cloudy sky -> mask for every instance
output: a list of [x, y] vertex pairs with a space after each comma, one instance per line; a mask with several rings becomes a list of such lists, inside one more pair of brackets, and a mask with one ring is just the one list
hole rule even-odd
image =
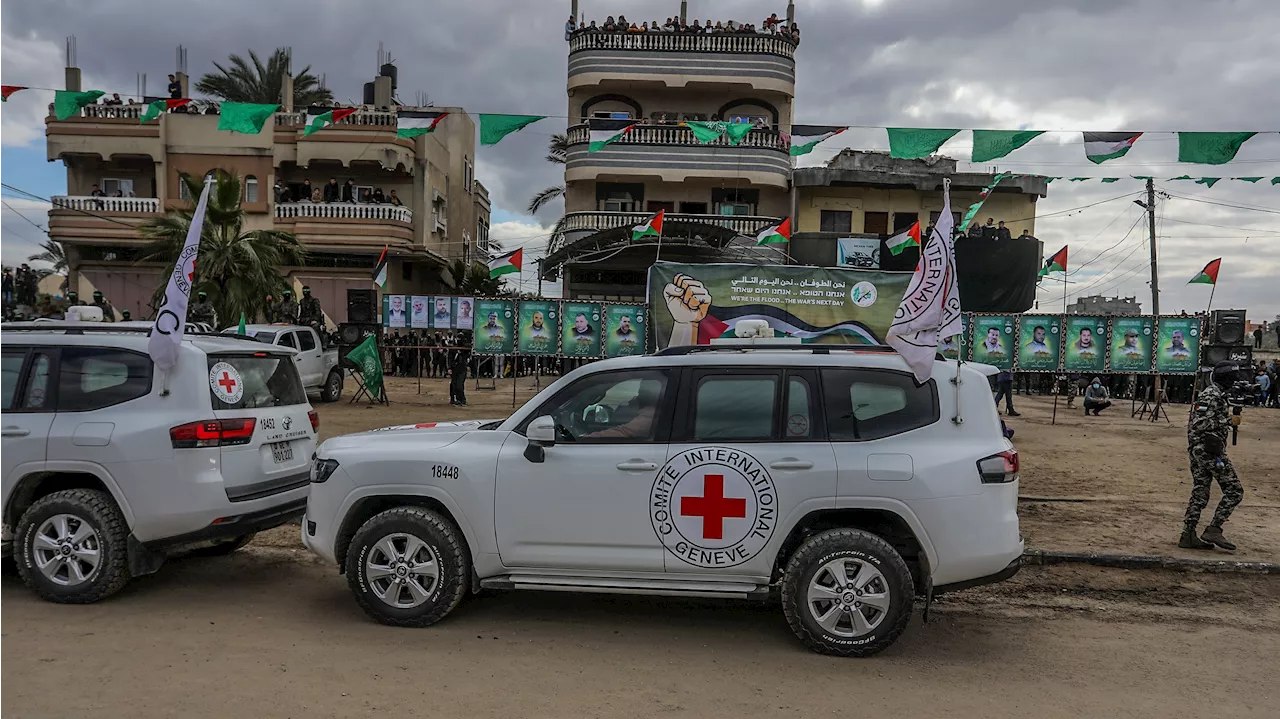
[[[1249, 307], [1251, 319], [1274, 318], [1280, 311], [1280, 185], [1269, 184], [1280, 168], [1280, 56], [1280, 4], [1270, 0], [801, 0], [796, 6], [804, 40], [797, 54], [797, 123], [1052, 130], [999, 164], [999, 169], [1050, 175], [1126, 178], [1114, 183], [1056, 181], [1040, 205], [1037, 232], [1051, 251], [1066, 243], [1072, 248], [1071, 293], [1137, 295], [1150, 310], [1145, 225], [1132, 201], [1142, 184], [1129, 175], [1216, 177], [1265, 176], [1257, 185], [1224, 179], [1213, 187], [1161, 180], [1159, 241], [1162, 311], [1203, 308], [1209, 288], [1185, 284], [1210, 258], [1225, 257], [1214, 307]], [[296, 65], [310, 64], [342, 100], [353, 100], [375, 72], [377, 43], [383, 41], [400, 67], [400, 96], [410, 98], [421, 89], [436, 103], [487, 112], [559, 115], [564, 112], [566, 51], [561, 32], [569, 1], [476, 0], [289, 1], [233, 0], [156, 4], [139, 0], [88, 3], [69, 0], [9, 0], [1, 9], [3, 83], [57, 88], [61, 83], [63, 38], [75, 34], [86, 87], [132, 93], [137, 73], [147, 72], [152, 93], [158, 90], [180, 44], [187, 48], [191, 75], [196, 78], [230, 53], [292, 46]], [[566, 121], [552, 117], [479, 153], [477, 177], [489, 187], [495, 206], [493, 235], [536, 256], [562, 208], [555, 205], [536, 218], [522, 213], [530, 194], [562, 178], [542, 157], [547, 137]], [[1, 109], [4, 182], [44, 197], [66, 191], [62, 171], [44, 160], [43, 117], [51, 93], [20, 92]], [[1247, 142], [1234, 163], [1218, 167], [1178, 164], [1176, 131], [1272, 131]], [[3, 253], [5, 264], [24, 258], [42, 233], [15, 212], [43, 226], [42, 204], [20, 200], [5, 190]], [[1147, 131], [1127, 157], [1098, 167], [1083, 159], [1079, 130]], [[689, 17], [754, 21], [785, 9], [785, 3], [754, 0], [689, 0]], [[581, 0], [587, 19], [623, 12], [630, 18], [662, 19], [679, 11], [676, 0]], [[823, 163], [843, 147], [887, 149], [884, 130], [850, 130], [805, 158], [804, 164]], [[963, 132], [942, 148], [945, 154], [967, 158], [971, 136]], [[1043, 310], [1061, 307], [1060, 284], [1041, 293]]]

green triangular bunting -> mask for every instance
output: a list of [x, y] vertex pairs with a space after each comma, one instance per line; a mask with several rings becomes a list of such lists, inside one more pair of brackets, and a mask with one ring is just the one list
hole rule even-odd
[[1205, 164], [1223, 164], [1233, 160], [1242, 144], [1254, 136], [1255, 132], [1178, 132], [1179, 148], [1178, 161]]
[[958, 133], [959, 129], [924, 129], [902, 128], [886, 128], [890, 146], [891, 157], [905, 159], [915, 159], [927, 157], [933, 154], [948, 140]]
[[272, 116], [280, 106], [276, 104], [266, 104], [227, 102], [222, 102], [220, 110], [218, 130], [235, 132], [245, 134], [260, 134], [265, 124]]
[[973, 147], [971, 161], [976, 162], [983, 162], [1003, 157], [1026, 144], [1043, 133], [1045, 131], [1027, 131], [973, 130]]
[[66, 120], [76, 115], [81, 108], [92, 104], [106, 92], [95, 90], [81, 92], [58, 90], [55, 94], [55, 100], [54, 105], [55, 115], [58, 120]]
[[1105, 177], [1101, 178], [1101, 182], [1106, 184], [1117, 182], [1121, 178], [1111, 177]]
[[1256, 183], [1265, 178], [1258, 176], [1260, 177], [1235, 177], [1230, 179], [1239, 181], [1243, 181], [1251, 183]]
[[1195, 181], [1195, 184], [1202, 184], [1207, 186], [1211, 188], [1214, 184], [1218, 182], [1221, 178], [1215, 177], [1203, 177]]
[[506, 136], [519, 130], [534, 122], [545, 118], [547, 116], [529, 115], [489, 114], [480, 113], [481, 145], [494, 145]]

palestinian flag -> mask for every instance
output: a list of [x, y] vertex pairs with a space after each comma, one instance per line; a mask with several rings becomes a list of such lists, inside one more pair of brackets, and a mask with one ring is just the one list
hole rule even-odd
[[1218, 276], [1222, 257], [1209, 262], [1199, 274], [1188, 282], [1188, 284], [1197, 283], [1215, 285]]
[[767, 228], [758, 234], [756, 244], [760, 245], [784, 243], [788, 243], [790, 238], [791, 232], [790, 218], [788, 217], [781, 223]]
[[1068, 249], [1066, 245], [1064, 247], [1047, 260], [1037, 275], [1041, 277], [1045, 276], [1052, 272], [1066, 272], [1067, 267]]
[[304, 131], [304, 137], [333, 124], [355, 113], [357, 108], [339, 108], [326, 111], [321, 107], [310, 107], [308, 111], [309, 118]]
[[790, 156], [804, 155], [812, 151], [817, 144], [845, 131], [848, 127], [817, 125], [792, 125], [790, 137]]
[[636, 241], [646, 237], [660, 237], [662, 232], [662, 228], [664, 217], [664, 210], [659, 210], [655, 216], [645, 223], [632, 227], [632, 233], [631, 240]]
[[397, 136], [403, 138], [411, 138], [434, 132], [441, 120], [448, 116], [447, 112], [412, 111], [400, 110], [397, 114]]
[[372, 276], [372, 280], [377, 286], [385, 291], [387, 282], [388, 269], [387, 246], [385, 246], [377, 261]]
[[619, 140], [636, 126], [632, 119], [603, 119], [591, 118], [589, 122], [589, 152], [596, 152], [602, 149], [607, 145]]
[[29, 89], [24, 86], [2, 85], [0, 88], [0, 101], [7, 102], [10, 96], [20, 90]]
[[888, 239], [886, 243], [891, 253], [895, 256], [899, 255], [908, 248], [913, 246], [916, 247], [921, 247], [921, 229], [919, 221], [917, 221], [905, 231], [894, 236]]
[[191, 102], [191, 98], [180, 98], [176, 99], [161, 99], [149, 103], [146, 109], [140, 117], [140, 122], [144, 123], [158, 118], [161, 114], [186, 105]]
[[517, 249], [513, 251], [489, 261], [490, 278], [496, 278], [506, 274], [519, 273], [522, 268], [522, 249]]
[[1083, 132], [1083, 136], [1086, 158], [1097, 164], [1110, 160], [1122, 157], [1127, 153], [1142, 133], [1125, 132]]

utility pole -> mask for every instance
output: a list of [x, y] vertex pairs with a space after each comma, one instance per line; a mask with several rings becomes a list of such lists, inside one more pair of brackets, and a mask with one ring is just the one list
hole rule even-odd
[[[1152, 314], [1158, 317], [1160, 313], [1159, 296], [1156, 230], [1155, 199], [1154, 180], [1149, 178], [1146, 180], [1147, 200], [1145, 206], [1148, 216], [1151, 279], [1150, 283], [1152, 299]], [[1160, 375], [1156, 374], [1153, 386], [1156, 401], [1159, 401], [1162, 392]], [[1153, 353], [1155, 350], [1155, 338], [1152, 339]]]
[[541, 297], [542, 295], [542, 276], [543, 258], [539, 258], [536, 260], [537, 268], [538, 296]]

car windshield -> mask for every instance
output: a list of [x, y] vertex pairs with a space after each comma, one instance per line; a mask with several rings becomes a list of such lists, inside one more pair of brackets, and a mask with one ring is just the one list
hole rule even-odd
[[[250, 330], [246, 330], [247, 336], [252, 339], [265, 344], [273, 344], [277, 336], [277, 332], [264, 330], [260, 330], [254, 331]], [[228, 335], [239, 335], [238, 329], [226, 329], [221, 333]]]

